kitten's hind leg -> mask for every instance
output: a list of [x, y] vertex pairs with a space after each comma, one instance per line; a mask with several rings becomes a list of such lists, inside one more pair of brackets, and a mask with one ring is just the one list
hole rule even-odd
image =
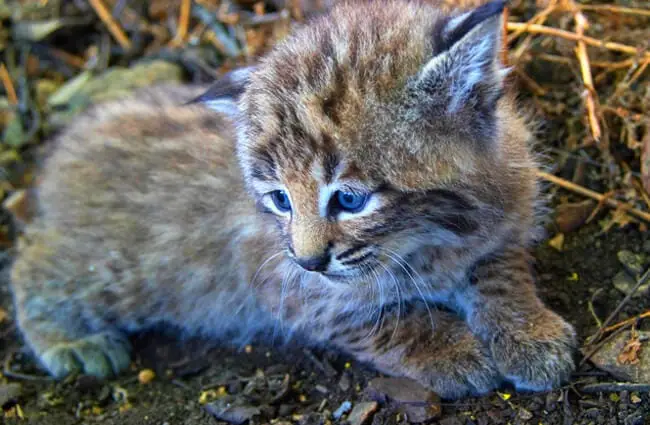
[[15, 263], [12, 270], [12, 285], [19, 326], [27, 342], [44, 367], [56, 378], [62, 378], [73, 373], [82, 373], [102, 378], [113, 377], [129, 366], [131, 349], [127, 338], [114, 328], [93, 313], [98, 307], [89, 304], [93, 301], [83, 297], [83, 288], [74, 288], [67, 284], [64, 276], [64, 270], [72, 271], [69, 263], [64, 264], [52, 251], [38, 244], [25, 248]]
[[[361, 360], [372, 363], [377, 369], [392, 375], [406, 376], [416, 380], [446, 398], [456, 398], [470, 394], [474, 395], [483, 394], [499, 386], [503, 380], [484, 346], [470, 331], [466, 324], [453, 313], [427, 308], [421, 303], [411, 308], [406, 317], [397, 318], [397, 311], [387, 313], [381, 328], [370, 333], [373, 323], [362, 326], [341, 324], [329, 337], [332, 341]], [[335, 323], [345, 323], [337, 319]]]

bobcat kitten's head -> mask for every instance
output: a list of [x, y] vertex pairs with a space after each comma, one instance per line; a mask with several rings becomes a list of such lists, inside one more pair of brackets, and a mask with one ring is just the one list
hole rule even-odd
[[[425, 246], [467, 251], [500, 237], [504, 223], [527, 222], [529, 198], [534, 197], [527, 173], [530, 160], [522, 136], [510, 143], [510, 126], [527, 135], [503, 93], [504, 72], [499, 63], [502, 0], [498, 0], [470, 11], [448, 15], [431, 6], [402, 1], [360, 2], [337, 5], [330, 14], [302, 28], [272, 50], [257, 66], [232, 72], [199, 99], [215, 109], [237, 115], [240, 128], [238, 153], [248, 185], [264, 211], [276, 215], [290, 257], [306, 270], [321, 273], [334, 281], [347, 281], [374, 269], [382, 271]], [[517, 203], [528, 205], [518, 212]]]

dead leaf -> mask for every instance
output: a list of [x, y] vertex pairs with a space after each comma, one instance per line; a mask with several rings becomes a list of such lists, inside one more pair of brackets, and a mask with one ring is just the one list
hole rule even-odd
[[556, 214], [555, 221], [561, 233], [569, 233], [574, 231], [581, 227], [587, 220], [598, 204], [592, 200], [584, 200], [586, 201], [575, 203], [566, 203], [559, 205], [556, 209]]
[[564, 238], [564, 234], [563, 233], [559, 233], [551, 239], [549, 240], [548, 244], [553, 248], [561, 252], [563, 249]]
[[638, 332], [633, 332], [630, 338], [626, 344], [621, 351], [617, 358], [618, 364], [630, 364], [634, 365], [639, 363], [639, 353], [641, 349], [641, 343]]
[[2, 323], [8, 318], [8, 314], [5, 309], [0, 308], [0, 323]]

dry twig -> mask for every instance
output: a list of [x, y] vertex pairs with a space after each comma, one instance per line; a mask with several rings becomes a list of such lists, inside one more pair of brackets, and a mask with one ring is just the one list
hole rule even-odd
[[89, 0], [89, 2], [99, 17], [107, 27], [110, 32], [123, 49], [130, 50], [131, 46], [131, 42], [118, 23], [113, 17], [102, 1], [103, 0]]
[[[588, 116], [588, 120], [592, 135], [595, 141], [600, 141], [601, 135], [601, 130], [597, 113], [597, 97], [593, 82], [590, 63], [585, 42], [582, 40], [577, 41], [576, 55], [580, 64], [581, 73], [585, 90], [583, 95]], [[576, 32], [582, 39], [585, 30], [588, 26], [588, 22], [582, 13], [576, 12], [574, 16], [576, 24]]]
[[189, 24], [190, 18], [191, 4], [191, 0], [182, 0], [180, 11], [178, 27], [177, 32], [174, 38], [169, 44], [176, 47], [180, 46], [184, 43], [188, 33]]
[[646, 16], [650, 17], [650, 10], [644, 9], [633, 8], [610, 5], [604, 4], [602, 5], [579, 5], [578, 7], [582, 10], [588, 11], [609, 12], [625, 14], [637, 15], [642, 16]]
[[8, 72], [4, 63], [0, 63], [0, 79], [1, 79], [10, 104], [15, 105], [19, 102], [17, 96], [11, 77]]
[[509, 31], [516, 31], [521, 30], [535, 34], [540, 34], [553, 36], [573, 41], [583, 41], [586, 45], [629, 54], [636, 55], [642, 53], [644, 59], [650, 59], [650, 53], [625, 44], [614, 42], [607, 42], [586, 36], [581, 36], [575, 33], [555, 28], [542, 25], [521, 23], [508, 22], [507, 26]]
[[589, 197], [598, 201], [603, 201], [613, 208], [620, 208], [633, 215], [646, 221], [650, 222], [650, 213], [645, 212], [638, 209], [627, 203], [610, 198], [604, 195], [581, 186], [569, 181], [548, 173], [541, 171], [537, 172], [538, 177], [548, 181], [573, 192]]

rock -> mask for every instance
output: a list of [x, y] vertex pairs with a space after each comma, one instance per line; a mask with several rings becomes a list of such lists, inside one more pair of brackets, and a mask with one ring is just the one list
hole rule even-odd
[[352, 425], [362, 425], [367, 422], [378, 409], [378, 403], [374, 401], [369, 402], [362, 402], [355, 405], [352, 411], [348, 417], [348, 422]]
[[405, 378], [376, 378], [371, 381], [367, 389], [368, 395], [373, 399], [382, 403], [389, 403], [395, 405], [398, 411], [407, 416], [409, 422], [414, 423], [424, 422], [439, 417], [442, 411], [440, 403], [440, 397], [416, 382]]
[[261, 410], [256, 407], [248, 405], [237, 405], [233, 404], [233, 398], [229, 397], [225, 397], [207, 404], [204, 407], [208, 413], [212, 415], [218, 420], [227, 422], [234, 425], [240, 425], [250, 420], [255, 416], [260, 414]]
[[0, 385], [0, 407], [1, 407], [10, 402], [15, 401], [22, 395], [22, 385], [15, 383]]
[[643, 271], [644, 267], [644, 259], [642, 255], [636, 254], [630, 251], [626, 250], [622, 250], [617, 253], [617, 257], [619, 261], [632, 276], [636, 276], [640, 275]]
[[534, 415], [529, 410], [522, 408], [520, 408], [518, 414], [519, 418], [525, 421], [527, 421], [533, 418]]
[[332, 413], [332, 417], [336, 420], [340, 419], [343, 415], [350, 411], [352, 407], [352, 403], [351, 402], [346, 400]]
[[596, 206], [596, 202], [592, 200], [584, 200], [586, 201], [575, 203], [568, 203], [559, 205], [556, 209], [556, 214], [555, 221], [561, 233], [569, 233], [574, 231], [581, 227], [589, 217]]
[[650, 332], [637, 331], [641, 345], [640, 349], [636, 351], [636, 357], [639, 361], [622, 363], [620, 357], [632, 337], [630, 332], [623, 332], [607, 343], [597, 352], [591, 358], [591, 362], [597, 367], [611, 374], [619, 380], [643, 383], [650, 382], [650, 347], [648, 347], [648, 339], [650, 339]]
[[415, 381], [405, 378], [375, 378], [369, 384], [367, 390], [370, 396], [374, 399], [380, 402], [386, 402], [387, 399], [400, 403], [419, 403], [440, 402], [439, 396], [431, 391], [422, 386]]
[[351, 385], [350, 378], [348, 374], [344, 372], [341, 376], [341, 377], [338, 384], [339, 388], [344, 392], [349, 390]]
[[[632, 289], [637, 283], [635, 279], [630, 276], [627, 272], [621, 271], [615, 275], [612, 282], [613, 282], [614, 287], [626, 295], [630, 293]], [[650, 281], [640, 286], [632, 297], [637, 297], [646, 296], [650, 289]]]

